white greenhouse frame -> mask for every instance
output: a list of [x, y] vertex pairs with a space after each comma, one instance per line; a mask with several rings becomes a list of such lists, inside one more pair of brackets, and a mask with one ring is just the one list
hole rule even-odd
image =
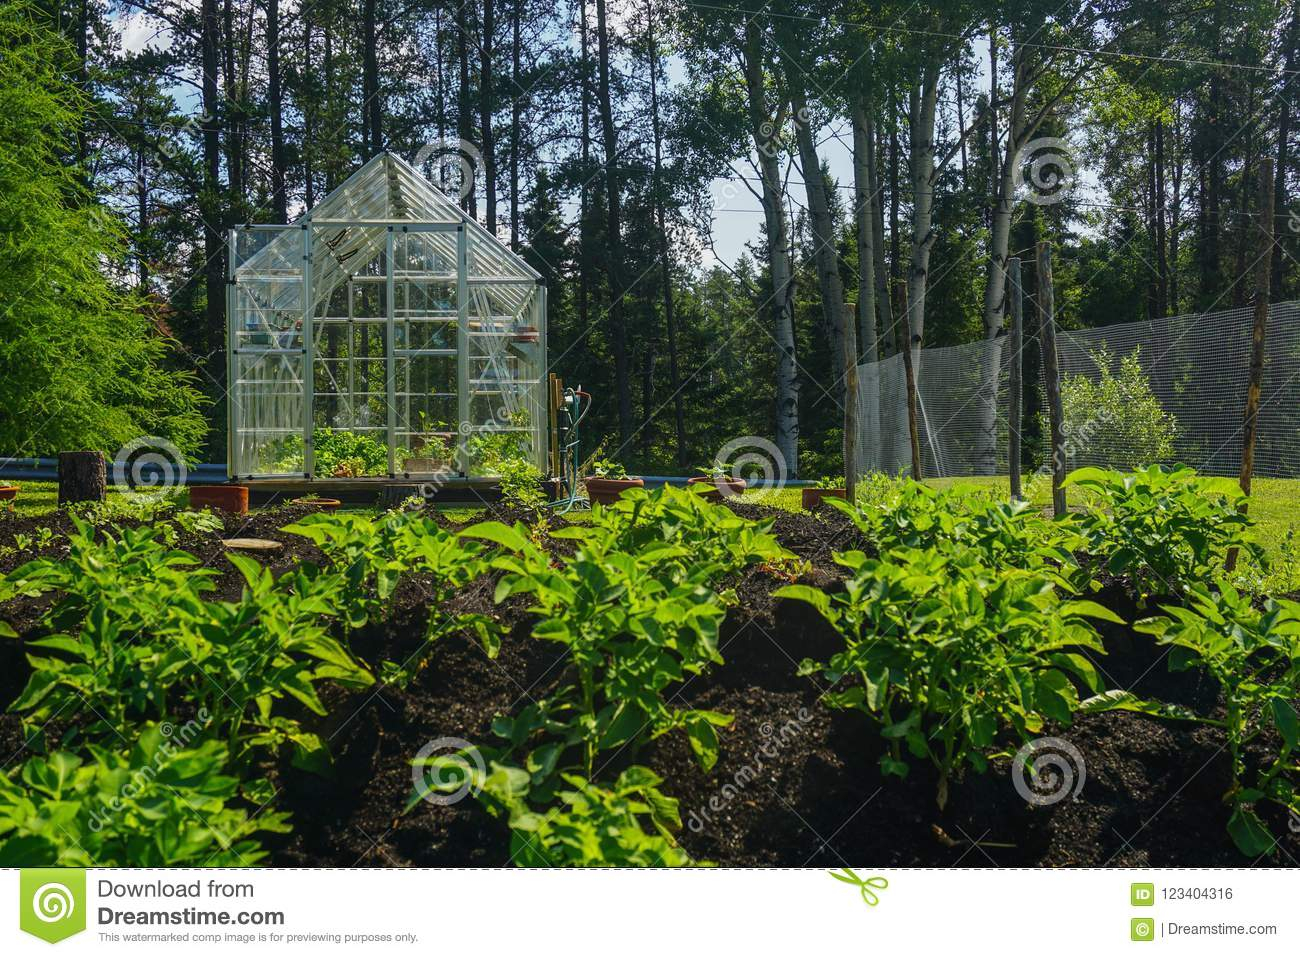
[[[500, 462], [520, 458], [547, 470], [546, 288], [540, 275], [400, 157], [386, 152], [371, 159], [299, 220], [287, 226], [251, 225], [229, 230], [227, 342], [229, 391], [228, 474], [236, 481], [264, 479], [321, 481], [362, 479], [467, 482], [495, 477]], [[317, 447], [334, 432], [345, 433], [326, 458]], [[343, 457], [336, 449], [361, 444], [363, 455]]]

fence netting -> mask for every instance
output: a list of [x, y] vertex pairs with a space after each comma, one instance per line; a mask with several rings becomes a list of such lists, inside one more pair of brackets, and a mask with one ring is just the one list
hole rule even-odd
[[[1191, 465], [1203, 474], [1236, 475], [1241, 465], [1243, 420], [1251, 347], [1253, 310], [1246, 308], [1058, 333], [1067, 469], [1089, 466], [1127, 469], [1155, 463]], [[917, 366], [918, 430], [925, 476], [1004, 475], [1008, 472], [1010, 336], [995, 341], [921, 350]], [[1300, 476], [1300, 304], [1289, 302], [1270, 306], [1255, 462], [1256, 475], [1279, 477]], [[910, 473], [911, 461], [903, 356], [859, 365], [860, 472]], [[1042, 372], [1033, 309], [1026, 309], [1022, 362], [1025, 387], [1020, 428], [1025, 472], [1044, 462], [1047, 442]]]

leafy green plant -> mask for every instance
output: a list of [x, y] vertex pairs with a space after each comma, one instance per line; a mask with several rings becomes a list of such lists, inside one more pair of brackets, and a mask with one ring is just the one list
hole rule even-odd
[[973, 548], [986, 565], [1054, 570], [1077, 585], [1080, 577], [1074, 550], [1084, 544], [1073, 519], [1050, 520], [1025, 502], [1008, 503], [985, 494], [935, 490], [911, 480], [890, 482], [881, 496], [851, 504], [832, 498], [828, 503], [843, 512], [882, 553], [900, 547], [954, 552]]
[[812, 487], [818, 489], [825, 489], [832, 490], [845, 488], [845, 479], [841, 476], [823, 476], [813, 481]]
[[1249, 538], [1251, 521], [1240, 510], [1245, 495], [1235, 485], [1201, 479], [1190, 468], [1169, 469], [1156, 465], [1127, 475], [1088, 467], [1071, 473], [1062, 484], [1086, 491], [1091, 507], [1078, 518], [1088, 552], [1103, 560], [1111, 573], [1128, 575], [1142, 599], [1154, 594], [1174, 594], [1185, 585], [1212, 579], [1233, 546], [1249, 552], [1258, 562], [1263, 560], [1262, 550]]
[[[1170, 666], [1173, 670], [1198, 669], [1214, 679], [1222, 691], [1225, 717], [1171, 712], [1168, 706], [1120, 695], [1097, 702], [1096, 708], [1126, 708], [1165, 717], [1187, 717], [1223, 729], [1231, 756], [1232, 783], [1224, 798], [1232, 810], [1227, 830], [1242, 853], [1253, 857], [1271, 852], [1277, 843], [1254, 808], [1260, 801], [1272, 802], [1300, 815], [1300, 766], [1295, 755], [1300, 742], [1300, 720], [1294, 706], [1300, 698], [1300, 602], [1267, 599], [1261, 609], [1221, 577], [1212, 588], [1200, 583], [1187, 588], [1188, 605], [1161, 606], [1165, 616], [1148, 618], [1136, 625], [1136, 630], [1155, 636], [1158, 642], [1171, 647]], [[1276, 732], [1281, 744], [1260, 768], [1248, 767], [1247, 748], [1271, 728]]]
[[[669, 867], [692, 866], [696, 863], [676, 845], [671, 835], [682, 826], [677, 801], [658, 790], [663, 780], [645, 767], [634, 766], [624, 770], [610, 788], [601, 787], [577, 775], [563, 775], [563, 782], [569, 786], [557, 792], [553, 806], [538, 809], [529, 802], [532, 776], [527, 770], [493, 763], [483, 772], [462, 765], [462, 772], [472, 777], [473, 792], [494, 816], [505, 817], [511, 830], [511, 862], [520, 867]], [[418, 791], [408, 807], [416, 805], [422, 795]], [[451, 788], [462, 786], [454, 773]]]
[[599, 478], [618, 480], [629, 480], [629, 475], [623, 465], [617, 461], [606, 459], [596, 459], [591, 466], [592, 474]]
[[[389, 463], [387, 444], [366, 433], [318, 426], [311, 432], [315, 475], [330, 477], [352, 477], [388, 475]], [[294, 434], [283, 439], [277, 444], [272, 471], [284, 474], [302, 473], [305, 468], [304, 442], [302, 435]], [[400, 447], [396, 452], [398, 463], [410, 456], [410, 451]]]
[[66, 561], [37, 560], [9, 576], [14, 594], [63, 593], [43, 618], [43, 635], [27, 638], [32, 676], [10, 709], [41, 725], [55, 715], [84, 722], [84, 732], [92, 738], [116, 735], [119, 729], [148, 716], [161, 720], [182, 702], [207, 709], [216, 733], [225, 735], [232, 755], [240, 761], [248, 748], [292, 744], [298, 763], [321, 770], [329, 759], [322, 742], [291, 717], [274, 713], [274, 703], [288, 695], [318, 714], [325, 713], [314, 686], [326, 679], [359, 690], [374, 680], [328, 633], [328, 620], [335, 615], [339, 581], [301, 568], [276, 580], [251, 558], [229, 555], [248, 586], [239, 602], [207, 602], [203, 597], [215, 572], [194, 569], [194, 557], [162, 546], [158, 529], [124, 530], [120, 539], [79, 524]]
[[[1077, 441], [1086, 443], [1087, 458], [1107, 468], [1121, 470], [1147, 467], [1174, 458], [1179, 429], [1176, 418], [1160, 405], [1141, 366], [1139, 348], [1117, 360], [1104, 348], [1091, 356], [1098, 370], [1098, 377], [1066, 374], [1062, 379], [1061, 392], [1064, 422], [1081, 424]], [[1046, 415], [1040, 415], [1040, 435], [1050, 435]]]
[[953, 554], [915, 549], [898, 549], [876, 560], [854, 550], [834, 557], [850, 574], [842, 593], [833, 595], [805, 585], [788, 585], [773, 594], [810, 603], [845, 639], [845, 648], [825, 664], [804, 660], [799, 673], [820, 675], [833, 688], [823, 696], [829, 707], [860, 710], [877, 721], [888, 748], [880, 763], [885, 774], [907, 775], [909, 757], [929, 761], [939, 773], [937, 803], [946, 805], [950, 780], [966, 765], [982, 772], [1000, 731], [1022, 740], [1041, 731], [1047, 718], [1068, 725], [1079, 702], [1074, 679], [1093, 692], [1101, 687], [1095, 668], [1079, 651], [1105, 652], [1087, 617], [1120, 620], [1095, 602], [1061, 599], [1057, 579], [1040, 571], [989, 568], [970, 550]]
[[490, 540], [506, 550], [492, 564], [505, 572], [496, 590], [497, 602], [519, 593], [533, 596], [532, 611], [540, 616], [532, 635], [568, 648], [568, 676], [550, 696], [515, 715], [500, 717], [493, 728], [508, 741], [510, 751], [523, 750], [536, 787], [553, 780], [557, 771], [573, 766], [590, 779], [598, 752], [627, 747], [633, 755], [647, 738], [683, 729], [699, 762], [707, 770], [717, 761], [717, 727], [731, 723], [731, 716], [674, 706], [664, 695], [669, 686], [722, 662], [717, 641], [727, 602], [712, 586], [728, 573], [750, 564], [793, 560], [764, 527], [683, 491], [664, 487], [651, 493], [635, 489], [614, 505], [594, 513], [591, 525], [568, 527], [551, 534], [578, 542], [574, 556], [557, 566], [523, 529], [491, 522], [474, 525], [461, 534]]
[[30, 758], [20, 770], [0, 775], [0, 866], [134, 867], [247, 866], [267, 856], [254, 834], [288, 832], [288, 815], [268, 809], [252, 815], [237, 804], [238, 780], [225, 773], [228, 755], [224, 744], [210, 740], [180, 747], [166, 738], [158, 724], [144, 725], [134, 745], [124, 752], [90, 745], [85, 756], [63, 751]]
[[[424, 649], [441, 636], [466, 628], [477, 635], [489, 657], [495, 657], [500, 645], [495, 622], [484, 616], [470, 613], [446, 614], [442, 607], [462, 588], [488, 569], [482, 547], [441, 529], [434, 520], [422, 514], [393, 510], [376, 517], [350, 513], [320, 513], [308, 516], [282, 530], [311, 539], [325, 554], [332, 569], [338, 573], [340, 606], [349, 629], [360, 627], [383, 613], [403, 578], [418, 578], [433, 610], [427, 624]], [[383, 680], [404, 687], [425, 663], [424, 653], [418, 652], [403, 663], [384, 663]]]

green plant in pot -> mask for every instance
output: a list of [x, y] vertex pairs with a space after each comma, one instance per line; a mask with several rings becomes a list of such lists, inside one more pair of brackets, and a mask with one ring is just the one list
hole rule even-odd
[[801, 503], [803, 508], [810, 511], [814, 510], [822, 505], [825, 499], [831, 498], [846, 499], [847, 495], [845, 482], [842, 477], [824, 477], [818, 479], [801, 490]]
[[719, 459], [707, 466], [696, 469], [700, 474], [688, 480], [688, 486], [703, 487], [704, 491], [696, 491], [710, 501], [721, 501], [724, 497], [731, 498], [740, 496], [748, 486], [746, 480], [737, 475], [731, 465], [723, 460]]
[[594, 504], [608, 505], [613, 503], [625, 492], [631, 489], [644, 487], [644, 481], [641, 477], [629, 476], [625, 468], [618, 462], [606, 459], [597, 459], [592, 464], [592, 473], [584, 480], [590, 501]]

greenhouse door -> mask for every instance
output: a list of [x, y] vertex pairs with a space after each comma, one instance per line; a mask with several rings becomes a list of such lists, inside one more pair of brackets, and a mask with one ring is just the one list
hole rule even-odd
[[307, 471], [317, 479], [408, 478], [423, 480], [459, 474], [464, 367], [464, 230], [457, 224], [340, 224], [313, 222], [310, 286], [313, 290], [308, 356], [311, 367], [311, 430]]

